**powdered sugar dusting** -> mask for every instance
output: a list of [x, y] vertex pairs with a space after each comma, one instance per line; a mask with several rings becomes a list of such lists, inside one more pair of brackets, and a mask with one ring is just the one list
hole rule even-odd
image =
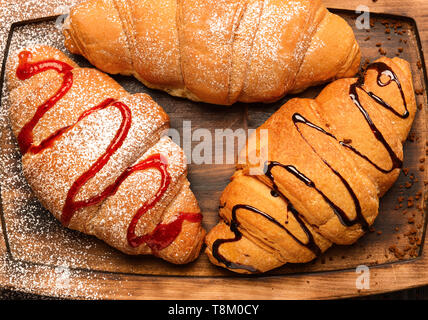
[[[239, 101], [246, 102], [275, 101], [290, 92], [304, 89], [309, 86], [327, 80], [315, 73], [306, 82], [300, 80], [299, 72], [307, 53], [320, 48], [324, 45], [322, 41], [312, 41], [327, 11], [321, 3], [308, 0], [275, 1], [269, 0], [228, 0], [206, 1], [185, 0], [181, 1], [166, 0], [162, 1], [90, 1], [73, 9], [67, 33], [70, 38], [67, 45], [70, 49], [79, 43], [80, 51], [100, 69], [111, 73], [132, 74], [149, 87], [164, 90], [173, 95], [185, 97], [198, 101], [227, 105]], [[108, 41], [122, 45], [112, 45], [99, 35], [98, 30], [81, 22], [90, 18], [93, 11], [102, 17], [101, 24], [108, 20], [108, 28], [113, 31]], [[343, 53], [351, 62], [357, 53], [344, 47]], [[331, 66], [329, 73], [337, 74], [336, 66]], [[320, 61], [310, 62], [316, 66]], [[350, 34], [349, 39], [356, 40]]]
[[[33, 194], [23, 174], [21, 156], [12, 133], [8, 116], [10, 104], [10, 93], [5, 86], [2, 93], [2, 107], [0, 114], [2, 149], [0, 156], [1, 169], [0, 176], [3, 209], [8, 248], [11, 254], [0, 258], [0, 274], [8, 274], [10, 286], [20, 288], [30, 292], [39, 293], [41, 289], [51, 288], [48, 294], [56, 296], [102, 298], [104, 294], [114, 296], [115, 288], [99, 290], [102, 282], [112, 278], [108, 273], [78, 270], [110, 271], [117, 272], [128, 271], [133, 262], [125, 256], [102, 242], [91, 237], [65, 228], [47, 212]], [[101, 188], [113, 180], [112, 170], [119, 172], [136, 161], [146, 150], [158, 140], [161, 133], [165, 128], [165, 115], [159, 112], [159, 107], [145, 95], [124, 96], [123, 89], [112, 88], [111, 92], [114, 97], [122, 97], [124, 102], [132, 108], [134, 124], [129, 133], [129, 137], [118, 154], [113, 156], [108, 165], [99, 172], [97, 179], [92, 179], [82, 188], [79, 199], [94, 195], [93, 187]], [[86, 150], [80, 157], [91, 163], [111, 140], [120, 123], [121, 115], [112, 106], [105, 110], [91, 114], [74, 128], [81, 140], [73, 140], [71, 135], [64, 135], [64, 139], [58, 141], [58, 150], [69, 150], [68, 160], [60, 156], [58, 166], [79, 156], [79, 150]], [[19, 27], [15, 31], [11, 43], [10, 52], [34, 46], [38, 43], [58, 47], [63, 51], [63, 37], [52, 21]], [[60, 101], [57, 106], [43, 118], [34, 131], [36, 144], [48, 136], [54, 129], [69, 125], [76, 120], [76, 116], [69, 118], [78, 103], [70, 104], [64, 107]], [[101, 97], [83, 88], [92, 86], [84, 83], [85, 74], [91, 72], [86, 69], [75, 69], [75, 77], [82, 81], [82, 86], [76, 86], [71, 94], [77, 102], [79, 97], [91, 101], [82, 107], [86, 109], [100, 101]], [[63, 180], [53, 177], [51, 181], [42, 188], [51, 192], [64, 188]], [[157, 273], [157, 269], [143, 268], [136, 266], [136, 273]], [[30, 169], [35, 175], [34, 181], [47, 176]], [[60, 79], [55, 75], [50, 85], [53, 89]], [[87, 130], [83, 123], [99, 128], [94, 131]], [[80, 148], [70, 151], [70, 146], [77, 141]], [[122, 285], [117, 279], [117, 289]], [[100, 77], [101, 82], [106, 80]], [[18, 129], [24, 124], [19, 124]]]

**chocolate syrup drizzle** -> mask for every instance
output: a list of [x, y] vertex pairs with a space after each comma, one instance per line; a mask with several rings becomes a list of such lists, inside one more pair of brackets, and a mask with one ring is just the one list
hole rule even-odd
[[[409, 117], [409, 113], [404, 93], [400, 82], [397, 76], [389, 66], [382, 62], [376, 62], [368, 66], [366, 70], [376, 69], [377, 73], [377, 86], [384, 87], [394, 82], [400, 91], [405, 110], [402, 114], [398, 112], [382, 99], [373, 93], [364, 89], [364, 75], [351, 85], [349, 91], [349, 97], [362, 114], [368, 124], [376, 139], [381, 142], [391, 158], [392, 166], [390, 169], [383, 169], [366, 156], [344, 141], [339, 141], [334, 135], [309, 121], [300, 114], [295, 112], [292, 116], [292, 120], [298, 132], [305, 141], [325, 164], [341, 181], [347, 190], [353, 200], [356, 212], [356, 218], [350, 219], [345, 212], [326, 196], [321, 190], [316, 187], [315, 183], [301, 172], [294, 165], [285, 165], [275, 161], [268, 162], [265, 166], [265, 176], [269, 179], [272, 184], [271, 196], [275, 197], [279, 196], [287, 202], [287, 210], [292, 213], [295, 219], [307, 236], [307, 242], [304, 243], [298, 239], [286, 228], [278, 221], [269, 215], [254, 207], [243, 204], [237, 204], [232, 209], [232, 216], [230, 226], [231, 231], [235, 234], [235, 237], [230, 239], [218, 239], [213, 243], [212, 250], [212, 254], [219, 262], [224, 264], [228, 269], [242, 269], [252, 272], [258, 272], [254, 267], [231, 262], [218, 252], [221, 244], [225, 243], [238, 241], [242, 238], [242, 234], [238, 228], [240, 224], [237, 218], [236, 213], [238, 209], [245, 209], [260, 215], [280, 227], [290, 235], [296, 242], [312, 251], [317, 256], [321, 254], [321, 250], [315, 241], [313, 235], [304, 222], [299, 213], [294, 207], [290, 201], [284, 194], [280, 192], [272, 173], [273, 167], [280, 167], [286, 170], [309, 187], [315, 189], [332, 209], [342, 225], [349, 227], [359, 224], [365, 232], [369, 226], [362, 213], [360, 203], [354, 191], [344, 177], [338, 172], [324, 159], [319, 155], [315, 149], [305, 137], [300, 130], [298, 124], [301, 123], [322, 133], [336, 140], [342, 146], [350, 150], [360, 157], [368, 162], [379, 171], [386, 174], [394, 170], [402, 167], [402, 161], [394, 152], [391, 147], [373, 122], [368, 113], [361, 104], [357, 89], [364, 91], [375, 102], [401, 119], [405, 119]], [[389, 80], [386, 83], [381, 80], [382, 75], [388, 76]]]

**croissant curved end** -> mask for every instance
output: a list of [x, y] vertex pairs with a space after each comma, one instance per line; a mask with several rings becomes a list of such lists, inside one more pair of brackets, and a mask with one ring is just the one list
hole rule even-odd
[[81, 54], [80, 50], [79, 49], [73, 39], [72, 34], [71, 36], [70, 16], [67, 16], [62, 27], [62, 31], [65, 38], [64, 43], [65, 41], [65, 46], [71, 53], [76, 54]]

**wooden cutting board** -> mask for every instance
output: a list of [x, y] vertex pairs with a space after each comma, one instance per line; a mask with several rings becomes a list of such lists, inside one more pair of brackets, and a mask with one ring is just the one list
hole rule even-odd
[[[427, 180], [425, 166], [427, 122], [426, 68], [421, 48], [428, 47], [428, 24], [422, 13], [428, 11], [428, 5], [421, 1], [411, 1], [419, 6], [413, 19], [381, 13], [372, 15], [370, 32], [356, 28], [355, 22], [358, 15], [353, 11], [333, 10], [348, 21], [353, 28], [363, 53], [363, 60], [373, 60], [383, 54], [392, 57], [398, 55], [411, 63], [417, 102], [420, 107], [409, 140], [405, 146], [405, 169], [394, 186], [381, 201], [380, 213], [373, 230], [353, 246], [332, 248], [323, 256], [308, 264], [288, 265], [261, 276], [240, 276], [210, 264], [204, 253], [194, 262], [185, 266], [175, 266], [151, 257], [128, 257], [93, 238], [65, 229], [44, 210], [33, 196], [22, 176], [19, 163], [19, 154], [4, 116], [8, 105], [7, 91], [3, 85], [1, 112], [1, 164], [2, 182], [1, 187], [0, 286], [39, 294], [79, 298], [214, 299], [268, 299], [335, 298], [378, 293], [428, 284], [428, 250], [425, 245], [426, 211], [423, 207]], [[202, 104], [174, 98], [164, 93], [147, 89], [133, 78], [118, 76], [114, 78], [130, 92], [148, 92], [170, 115], [172, 127], [182, 131], [184, 121], [192, 120], [192, 129], [206, 128], [213, 132], [217, 128], [255, 128], [262, 123], [290, 97], [271, 105], [250, 105], [238, 104], [230, 108]], [[0, 41], [5, 57], [12, 50], [24, 45], [40, 42], [63, 49], [62, 38], [53, 18], [30, 22], [10, 23], [61, 13], [71, 1], [56, 1], [19, 2], [13, 5], [1, 2]], [[218, 199], [234, 169], [232, 165], [200, 165], [190, 164], [189, 178], [204, 215], [204, 225], [209, 230], [217, 221]], [[388, 1], [387, 8], [380, 0], [375, 3], [367, 1], [366, 5], [380, 12], [409, 14], [409, 6], [400, 1]], [[358, 266], [369, 266], [370, 288], [358, 288], [360, 274], [356, 272]], [[320, 91], [321, 87], [308, 90], [299, 96], [314, 97]], [[82, 57], [72, 57], [83, 66], [89, 65]], [[339, 1], [325, 1], [329, 7], [339, 7]], [[355, 9], [357, 1], [348, 1], [347, 8]]]

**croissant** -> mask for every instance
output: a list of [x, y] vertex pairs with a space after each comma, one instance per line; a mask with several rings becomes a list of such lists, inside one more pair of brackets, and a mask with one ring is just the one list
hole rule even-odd
[[198, 256], [205, 233], [202, 227], [200, 210], [186, 178], [186, 160], [182, 149], [163, 134], [169, 125], [169, 117], [147, 94], [130, 94], [112, 79], [96, 69], [80, 68], [59, 50], [43, 45], [18, 51], [9, 59], [7, 67], [8, 86], [10, 90], [10, 106], [9, 115], [11, 126], [22, 154], [22, 169], [28, 183], [43, 206], [67, 227], [95, 236], [126, 254], [152, 254], [173, 263], [180, 264], [194, 260]]
[[[399, 58], [390, 59], [383, 57], [368, 66], [362, 77], [336, 80], [324, 88], [316, 99], [292, 99], [285, 104], [251, 135], [240, 155], [240, 161], [230, 183], [221, 195], [220, 204], [220, 215], [222, 219], [206, 236], [207, 253], [212, 263], [240, 273], [264, 272], [288, 263], [305, 263], [315, 258], [334, 244], [348, 245], [354, 243], [373, 223], [378, 213], [379, 199], [394, 183], [401, 170], [403, 158], [402, 144], [406, 139], [416, 113], [416, 106], [409, 63]], [[267, 154], [266, 162], [256, 163], [254, 155]], [[261, 139], [262, 130], [267, 130], [267, 139]]]
[[270, 102], [278, 100], [286, 94], [299, 92], [307, 88], [336, 78], [351, 77], [358, 71], [361, 54], [351, 28], [342, 18], [329, 12], [318, 0], [94, 0], [90, 0], [73, 7], [63, 27], [66, 48], [72, 53], [82, 55], [98, 68], [112, 74], [133, 75], [148, 87], [163, 90], [174, 96], [221, 105], [228, 105], [238, 102]]

